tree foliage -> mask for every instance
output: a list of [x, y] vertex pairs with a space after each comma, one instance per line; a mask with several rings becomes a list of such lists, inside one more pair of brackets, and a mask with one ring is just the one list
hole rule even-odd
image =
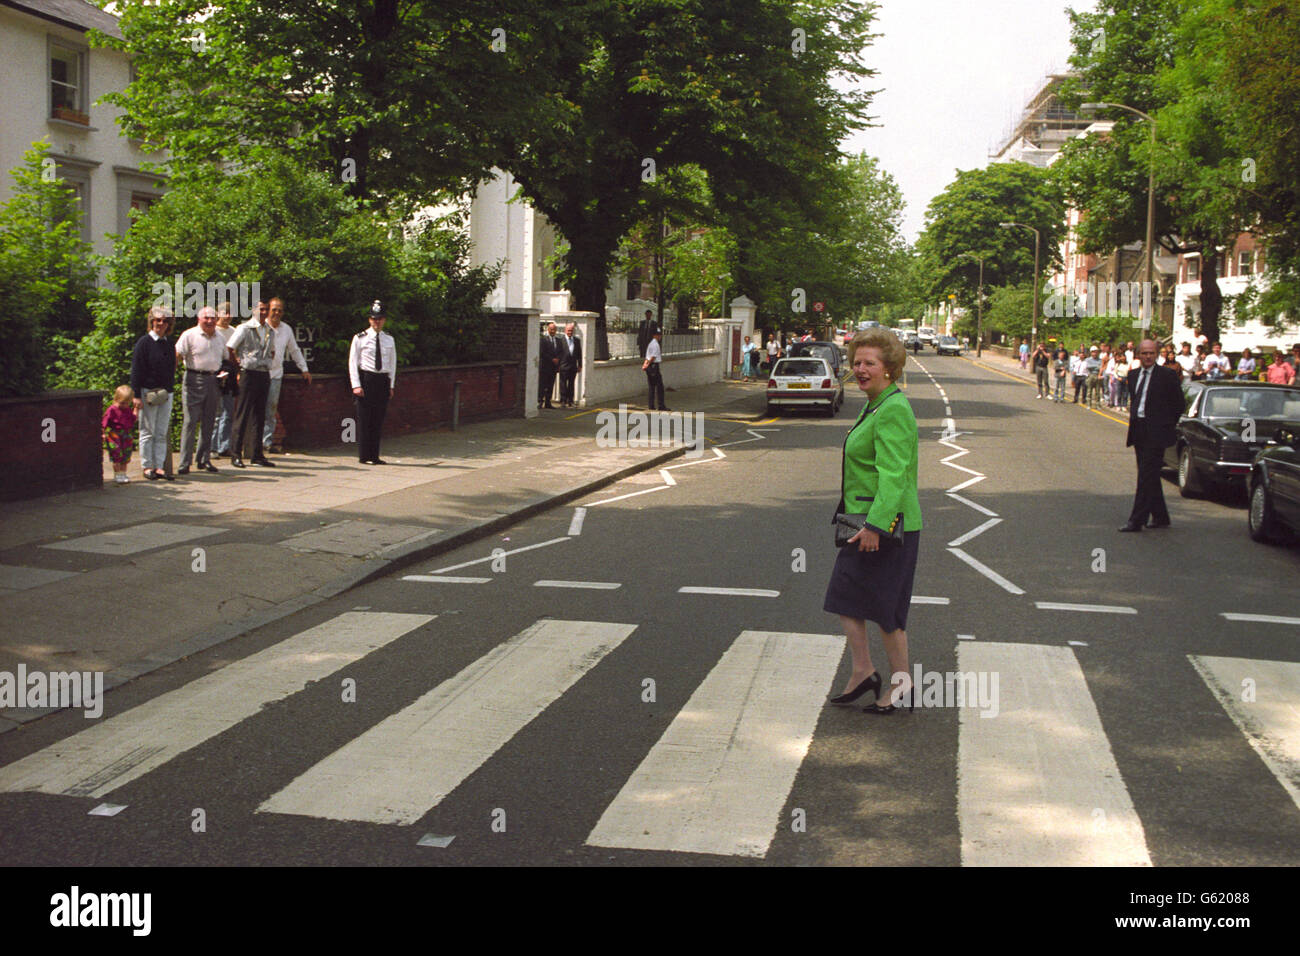
[[467, 241], [461, 234], [431, 227], [408, 240], [399, 229], [368, 212], [325, 176], [282, 158], [225, 178], [189, 181], [170, 191], [132, 226], [109, 265], [109, 283], [95, 303], [95, 330], [67, 354], [61, 377], [66, 385], [112, 388], [125, 380], [132, 345], [145, 330], [144, 315], [159, 297], [155, 283], [171, 284], [178, 273], [185, 283], [257, 282], [263, 298], [284, 298], [288, 323], [313, 330], [313, 367], [319, 371], [342, 371], [352, 335], [364, 328], [371, 301], [382, 298], [390, 312], [389, 331], [398, 338], [401, 363], [411, 365], [479, 358], [484, 344], [480, 305], [497, 278], [493, 269], [466, 269]]
[[5, 344], [4, 362], [0, 367], [0, 396], [36, 394], [46, 388], [47, 371], [57, 337], [80, 334], [95, 276], [89, 246], [80, 236], [81, 216], [74, 191], [56, 177], [48, 143], [38, 142], [25, 152], [23, 163], [12, 171], [15, 181], [12, 194], [0, 209], [0, 338]]

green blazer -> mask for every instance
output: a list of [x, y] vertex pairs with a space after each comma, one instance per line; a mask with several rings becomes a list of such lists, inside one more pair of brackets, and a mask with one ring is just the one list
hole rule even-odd
[[867, 525], [879, 532], [889, 534], [901, 514], [904, 531], [919, 531], [922, 527], [918, 493], [918, 428], [910, 405], [896, 385], [890, 385], [875, 401], [869, 402], [846, 437], [843, 448], [841, 509], [847, 513], [868, 515]]

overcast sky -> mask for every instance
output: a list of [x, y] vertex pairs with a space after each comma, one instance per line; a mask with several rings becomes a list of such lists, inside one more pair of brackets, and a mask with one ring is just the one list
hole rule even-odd
[[904, 238], [913, 242], [924, 223], [925, 206], [956, 176], [954, 171], [985, 167], [990, 152], [996, 149], [1048, 73], [1065, 71], [1070, 51], [1067, 8], [1094, 9], [1090, 0], [882, 0], [874, 30], [881, 35], [866, 52], [866, 63], [878, 71], [872, 111], [879, 126], [857, 134], [844, 144], [850, 152], [862, 150], [877, 157], [901, 185], [907, 205], [904, 221]]

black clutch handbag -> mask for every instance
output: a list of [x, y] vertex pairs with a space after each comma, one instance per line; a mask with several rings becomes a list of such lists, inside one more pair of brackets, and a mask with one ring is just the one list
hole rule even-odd
[[[845, 547], [855, 535], [862, 530], [867, 521], [868, 514], [853, 514], [840, 512], [835, 515], [833, 521], [835, 529], [835, 544], [837, 548]], [[903, 541], [903, 516], [900, 512], [891, 522], [886, 534], [880, 534], [881, 544], [892, 544], [901, 545]]]

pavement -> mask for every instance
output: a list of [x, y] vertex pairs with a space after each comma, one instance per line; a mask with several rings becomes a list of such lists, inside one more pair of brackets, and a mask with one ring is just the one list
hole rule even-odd
[[[105, 690], [345, 592], [391, 571], [501, 532], [513, 524], [684, 454], [687, 447], [598, 447], [595, 414], [615, 404], [592, 408], [543, 410], [536, 419], [505, 419], [383, 440], [384, 467], [361, 465], [351, 447], [272, 456], [277, 468], [236, 470], [218, 458], [219, 474], [194, 472], [171, 483], [141, 478], [138, 448], [129, 467], [130, 484], [114, 486], [106, 456], [103, 488], [0, 505], [0, 613], [11, 623], [0, 640], [0, 673], [102, 671]], [[671, 391], [673, 412], [703, 413], [713, 429], [736, 429], [764, 417], [764, 384], [727, 381]], [[51, 712], [47, 708], [0, 709], [0, 734]]]
[[[976, 358], [974, 350], [966, 350], [961, 358], [1006, 376], [1023, 381], [1032, 388], [1037, 388], [1035, 375], [1032, 368], [1021, 369], [1018, 358], [1002, 355], [992, 351], [985, 350], [981, 356]], [[1112, 408], [1103, 404], [1096, 408], [1080, 407], [1100, 416], [1128, 425], [1128, 408]], [[1066, 400], [1065, 404], [1073, 404], [1073, 389], [1072, 380], [1067, 377]], [[932, 354], [924, 351], [922, 357]]]

